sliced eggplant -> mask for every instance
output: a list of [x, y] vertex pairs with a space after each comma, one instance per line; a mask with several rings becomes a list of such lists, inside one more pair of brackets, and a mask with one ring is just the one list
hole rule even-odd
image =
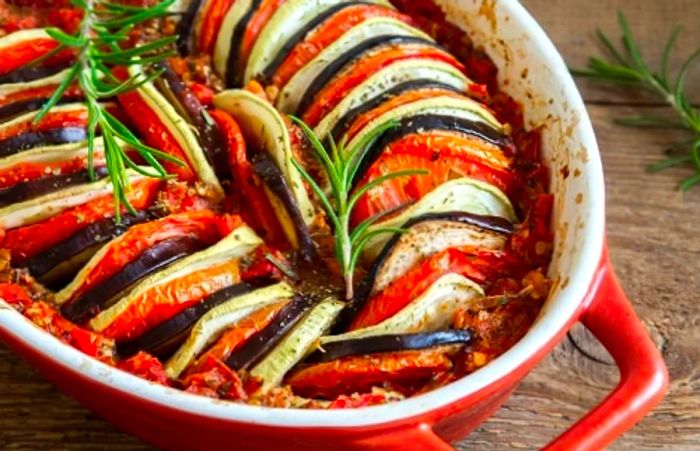
[[448, 328], [452, 322], [455, 312], [468, 307], [477, 300], [484, 297], [484, 292], [480, 286], [466, 277], [453, 273], [448, 273], [437, 280], [423, 293], [394, 315], [375, 325], [341, 334], [322, 337], [321, 342], [322, 347], [329, 343], [342, 342], [351, 339], [355, 339], [392, 334], [398, 334], [424, 332], [432, 332]]
[[321, 336], [328, 331], [345, 304], [337, 300], [331, 299], [326, 299], [314, 306], [309, 312], [281, 341], [277, 346], [273, 349], [257, 364], [250, 371], [250, 375], [262, 383], [255, 393], [264, 393], [280, 384], [287, 372], [311, 352]]
[[247, 25], [255, 12], [261, 4], [261, 0], [236, 0], [230, 8], [225, 16], [218, 34], [214, 49], [213, 60], [214, 69], [225, 82], [227, 87], [240, 87], [242, 78], [242, 69], [239, 63], [239, 53], [240, 47]]
[[450, 329], [435, 332], [379, 335], [325, 343], [322, 348], [309, 355], [305, 362], [313, 363], [326, 362], [352, 355], [361, 355], [409, 350], [416, 350], [447, 345], [470, 345], [474, 340], [474, 332], [469, 329]]
[[250, 314], [264, 307], [281, 302], [288, 302], [294, 295], [292, 288], [287, 283], [278, 283], [240, 295], [234, 296], [205, 313], [194, 325], [189, 335], [184, 343], [168, 361], [165, 366], [166, 373], [172, 378], [176, 378], [211, 344], [216, 341], [222, 333]]
[[228, 90], [217, 94], [214, 98], [214, 105], [218, 108], [226, 111], [233, 116], [241, 127], [247, 144], [250, 148], [265, 151], [271, 155], [287, 182], [306, 225], [310, 226], [315, 219], [316, 211], [310, 199], [301, 175], [292, 162], [294, 158], [288, 129], [284, 120], [277, 110], [267, 101], [245, 90]]
[[[438, 47], [432, 41], [416, 34], [420, 31], [412, 27], [406, 26], [405, 34], [396, 33], [389, 35], [381, 35], [370, 38], [345, 51], [333, 60], [328, 62], [318, 74], [306, 84], [301, 92], [301, 96], [297, 95], [298, 102], [295, 106], [293, 103], [286, 104], [290, 99], [296, 99], [289, 96], [285, 98], [285, 93], [280, 93], [280, 102], [284, 101], [285, 105], [278, 104], [283, 110], [302, 115], [311, 105], [316, 96], [336, 75], [341, 74], [346, 66], [372, 52], [388, 46], [419, 45], [429, 47]], [[301, 72], [295, 75], [286, 86], [291, 85], [303, 73]]]
[[265, 328], [251, 338], [238, 349], [231, 354], [226, 360], [226, 365], [235, 370], [246, 370], [254, 366], [284, 338], [288, 331], [292, 329], [303, 317], [307, 311], [311, 308], [312, 302], [310, 298], [300, 295], [296, 295], [275, 317]]
[[[155, 112], [161, 122], [166, 125], [185, 154], [189, 164], [202, 182], [214, 191], [218, 198], [223, 198], [224, 194], [223, 189], [199, 142], [195, 133], [185, 119], [179, 114], [175, 108], [157, 89], [154, 84], [149, 82], [141, 85], [138, 89], [139, 94], [144, 102]], [[129, 69], [130, 75], [134, 76], [143, 72], [143, 68], [137, 65], [131, 65]]]
[[[402, 117], [398, 122], [397, 126], [386, 131], [379, 136], [363, 150], [362, 158], [352, 181], [353, 188], [365, 173], [376, 161], [388, 145], [408, 135], [419, 133], [427, 133], [433, 130], [438, 130], [456, 132], [460, 134], [472, 136], [494, 145], [500, 149], [510, 148], [513, 144], [509, 136], [480, 121], [453, 116], [428, 113], [418, 114], [420, 115]], [[486, 155], [480, 154], [480, 157], [486, 158]], [[498, 160], [494, 164], [501, 165]]]
[[310, 262], [316, 257], [316, 246], [287, 182], [270, 155], [265, 152], [261, 152], [253, 156], [253, 168], [264, 184], [265, 191], [286, 236], [293, 248], [298, 250], [304, 260]]
[[[263, 28], [253, 47], [245, 69], [244, 84], [261, 75], [265, 69], [281, 51], [290, 38], [306, 27], [319, 15], [338, 4], [350, 2], [341, 0], [317, 0], [313, 1], [303, 0], [288, 0], [281, 5]], [[370, 2], [393, 8], [387, 0], [376, 0]]]
[[[386, 220], [377, 223], [368, 229], [371, 231], [386, 227], [399, 227], [411, 220], [429, 213], [460, 212], [502, 218], [508, 222], [515, 223], [517, 218], [509, 199], [502, 191], [490, 184], [467, 177], [447, 181], [398, 214]], [[372, 261], [376, 259], [390, 238], [388, 234], [379, 234], [370, 239], [364, 250], [365, 257]]]
[[[0, 189], [0, 207], [27, 200], [65, 188], [81, 184], [89, 183], [91, 180], [89, 171], [86, 169], [75, 173], [55, 175], [51, 174], [45, 177], [25, 182], [6, 188]], [[97, 167], [94, 171], [96, 181], [105, 178], [108, 174], [107, 167]]]
[[198, 13], [204, 2], [204, 0], [190, 0], [189, 4], [187, 8], [180, 18], [176, 28], [176, 33], [177, 37], [176, 46], [179, 53], [183, 56], [189, 56], [193, 51], [193, 46], [192, 42], [193, 38], [193, 31]]
[[194, 324], [204, 315], [213, 308], [235, 297], [241, 296], [253, 290], [254, 286], [248, 283], [242, 282], [218, 291], [191, 307], [184, 310], [174, 317], [155, 327], [137, 339], [127, 342], [120, 343], [117, 348], [120, 355], [124, 357], [130, 356], [141, 350], [160, 358], [167, 358], [185, 341]]
[[280, 49], [274, 58], [269, 63], [262, 72], [260, 77], [266, 84], [270, 83], [276, 71], [282, 64], [294, 48], [305, 39], [308, 34], [332, 16], [346, 8], [357, 5], [372, 4], [368, 2], [358, 1], [349, 1], [331, 6], [313, 17], [310, 21], [306, 23], [293, 34], [289, 38]]
[[262, 241], [249, 226], [240, 226], [234, 230], [227, 236], [214, 245], [179, 260], [161, 271], [155, 273], [142, 280], [125, 296], [90, 320], [88, 324], [93, 331], [98, 332], [104, 331], [108, 327], [144, 293], [155, 287], [161, 286], [171, 281], [176, 280], [204, 269], [229, 261], [244, 257], [261, 245]]
[[164, 71], [161, 76], [155, 83], [160, 91], [171, 103], [179, 113], [197, 131], [196, 135], [207, 159], [220, 181], [230, 178], [226, 151], [221, 134], [216, 124], [197, 98], [185, 85], [180, 78], [172, 69], [169, 63], [162, 62], [157, 66]]
[[[349, 121], [352, 117], [349, 112], [362, 107], [374, 99], [381, 98], [384, 93], [404, 83], [409, 83], [413, 81], [428, 80], [451, 87], [456, 90], [466, 92], [472, 82], [467, 78], [456, 68], [450, 64], [429, 58], [416, 57], [406, 60], [395, 61], [373, 74], [366, 80], [356, 87], [321, 120], [314, 130], [315, 134], [321, 139], [326, 139], [328, 135], [336, 126], [350, 126], [349, 122], [344, 125], [345, 117]], [[336, 137], [340, 138], [341, 134]]]
[[[11, 229], [39, 222], [72, 207], [83, 204], [97, 198], [112, 194], [113, 189], [109, 177], [96, 182], [67, 188], [26, 201], [0, 208], [0, 228]], [[131, 184], [146, 177], [132, 170], [127, 170], [127, 177]]]
[[192, 237], [182, 236], [165, 240], [144, 251], [137, 259], [129, 263], [119, 272], [110, 278], [91, 289], [78, 298], [61, 306], [61, 312], [68, 319], [76, 323], [82, 323], [110, 306], [117, 297], [135, 283], [181, 259], [198, 251], [203, 247], [200, 241]]
[[122, 234], [131, 226], [145, 221], [152, 217], [149, 212], [141, 211], [134, 214], [123, 215], [120, 223], [115, 222], [113, 218], [106, 218], [91, 224], [66, 240], [27, 261], [25, 265], [32, 275], [45, 285], [54, 288], [69, 276], [73, 276], [78, 269], [91, 258], [101, 245]]
[[308, 106], [317, 92], [348, 63], [358, 58], [365, 53], [380, 45], [389, 45], [408, 42], [432, 43], [431, 38], [421, 31], [397, 19], [388, 17], [373, 17], [362, 22], [349, 30], [338, 39], [322, 51], [312, 60], [297, 72], [281, 90], [277, 100], [277, 107], [282, 111], [291, 114], [304, 111]]

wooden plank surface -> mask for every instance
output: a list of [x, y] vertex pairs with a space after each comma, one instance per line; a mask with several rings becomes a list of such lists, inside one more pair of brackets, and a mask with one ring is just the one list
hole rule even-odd
[[[662, 148], [675, 138], [672, 133], [623, 129], [612, 124], [613, 117], [644, 112], [666, 113], [667, 109], [650, 97], [630, 95], [581, 83], [598, 136], [606, 170], [608, 205], [608, 234], [612, 258], [622, 282], [637, 310], [662, 350], [670, 369], [672, 379], [671, 392], [661, 406], [611, 447], [618, 450], [695, 449], [700, 448], [700, 345], [700, 240], [695, 221], [700, 217], [700, 188], [683, 196], [675, 190], [675, 184], [689, 171], [677, 170], [655, 175], [645, 174], [645, 166], [659, 158]], [[501, 450], [540, 447], [568, 426], [607, 394], [616, 381], [617, 371], [607, 355], [582, 327], [576, 327], [568, 339], [528, 376], [506, 405], [469, 437], [458, 445], [458, 449]], [[0, 344], [0, 449], [59, 449], [78, 450], [109, 449], [135, 451], [149, 448], [98, 419], [60, 393]], [[618, 9], [626, 12], [649, 59], [658, 63], [665, 38], [676, 23], [685, 24], [686, 31], [679, 43], [679, 55], [686, 55], [700, 43], [700, 0], [590, 0], [574, 2], [569, 0], [522, 0], [549, 33], [571, 66], [582, 66], [589, 55], [598, 52], [592, 33], [597, 26], [616, 34], [615, 14]], [[689, 78], [696, 99], [700, 98], [700, 71], [695, 70]], [[592, 360], [577, 350], [571, 340], [597, 358]]]

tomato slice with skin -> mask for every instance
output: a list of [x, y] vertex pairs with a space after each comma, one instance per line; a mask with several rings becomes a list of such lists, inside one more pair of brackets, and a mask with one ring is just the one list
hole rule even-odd
[[[68, 238], [95, 221], [113, 216], [114, 210], [114, 203], [112, 195], [108, 194], [81, 205], [65, 210], [57, 215], [38, 223], [7, 230], [0, 246], [10, 250], [13, 264], [20, 265], [29, 259]], [[136, 210], [144, 209], [152, 205], [156, 198], [162, 182], [157, 179], [142, 179], [132, 184], [131, 190], [127, 193], [127, 197]]]
[[494, 185], [506, 193], [511, 192], [515, 174], [510, 168], [510, 160], [504, 156], [498, 147], [477, 138], [446, 131], [433, 131], [423, 134], [410, 134], [392, 143], [384, 149], [381, 155], [362, 176], [356, 187], [360, 187], [384, 175], [403, 170], [427, 170], [428, 174], [418, 174], [388, 180], [371, 189], [359, 199], [352, 213], [351, 222], [355, 225], [377, 214], [415, 202], [442, 184], [452, 179], [468, 176]]
[[220, 217], [209, 210], [197, 212], [190, 212], [171, 215], [161, 219], [140, 224], [134, 225], [117, 242], [112, 244], [101, 260], [86, 277], [83, 284], [72, 294], [71, 299], [75, 299], [121, 271], [123, 267], [135, 260], [146, 250], [166, 240], [183, 236], [196, 236], [198, 240], [207, 245], [211, 245], [221, 238], [219, 227]]
[[[0, 54], [3, 56], [0, 59], [0, 76], [7, 74], [45, 55], [58, 47], [58, 42], [52, 38], [47, 37], [43, 38], [26, 40], [1, 49]], [[45, 62], [56, 64], [67, 60], [73, 56], [72, 52], [61, 52]]]
[[383, 68], [397, 61], [415, 58], [426, 58], [444, 62], [452, 65], [463, 72], [465, 68], [455, 58], [439, 48], [417, 44], [399, 44], [385, 47], [380, 50], [357, 59], [351, 66], [333, 79], [317, 93], [312, 104], [301, 116], [305, 123], [313, 127], [356, 87], [372, 75]]
[[[58, 86], [56, 83], [52, 85], [43, 86], [35, 88], [25, 89], [11, 93], [7, 95], [0, 97], [0, 107], [24, 100], [50, 98]], [[70, 85], [62, 96], [64, 97], [82, 97], [82, 92], [77, 85]]]
[[242, 69], [245, 67], [254, 45], [257, 39], [264, 27], [279, 7], [283, 4], [285, 0], [263, 0], [258, 8], [251, 18], [247, 25], [243, 36], [239, 53], [239, 60]]
[[197, 303], [217, 291], [240, 282], [240, 263], [237, 259], [200, 270], [151, 288], [142, 293], [127, 306], [111, 324], [101, 331], [104, 336], [120, 341], [137, 338], [151, 328], [171, 318], [187, 308]]
[[86, 109], [81, 108], [74, 110], [49, 112], [40, 122], [35, 124], [32, 119], [26, 120], [4, 129], [0, 130], [0, 141], [7, 139], [29, 132], [39, 132], [66, 127], [86, 127], [88, 122], [88, 113]]
[[377, 17], [388, 17], [397, 19], [410, 24], [414, 24], [410, 17], [379, 5], [365, 4], [361, 5], [354, 5], [343, 9], [329, 18], [308, 34], [304, 40], [296, 45], [275, 72], [271, 83], [282, 88], [292, 77], [296, 73], [322, 51], [350, 29], [370, 18]]
[[316, 364], [296, 371], [288, 377], [286, 381], [296, 394], [309, 397], [322, 397], [328, 399], [333, 399], [341, 395], [368, 391], [373, 387], [388, 384], [409, 384], [424, 381], [435, 374], [452, 368], [452, 362], [446, 354], [444, 347], [431, 349], [402, 351], [345, 357], [334, 361]]
[[[69, 160], [44, 163], [20, 163], [0, 171], [0, 189], [11, 187], [21, 183], [40, 179], [48, 175], [57, 174], [65, 175], [77, 173], [88, 168], [87, 156], [81, 156]], [[99, 167], [104, 166], [104, 160], [103, 155], [96, 154], [94, 158], [95, 167]]]
[[206, 10], [202, 12], [202, 20], [199, 30], [198, 49], [200, 53], [211, 55], [212, 54], [219, 30], [228, 11], [235, 0], [211, 0], [208, 4]]
[[370, 298], [362, 308], [352, 322], [349, 329], [354, 330], [378, 324], [394, 315], [423, 293], [437, 280], [445, 274], [454, 273], [462, 275], [479, 284], [486, 284], [505, 274], [516, 266], [517, 259], [506, 253], [497, 251], [489, 251], [463, 247], [447, 249], [428, 258], [411, 269], [407, 273], [390, 283], [386, 289]]

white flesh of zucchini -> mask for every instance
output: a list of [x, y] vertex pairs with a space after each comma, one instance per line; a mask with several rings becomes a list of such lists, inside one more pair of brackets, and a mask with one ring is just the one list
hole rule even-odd
[[[220, 29], [218, 33], [214, 49], [213, 58], [213, 65], [215, 70], [220, 77], [225, 80], [228, 69], [227, 65], [229, 55], [231, 48], [233, 34], [237, 25], [244, 17], [251, 7], [252, 0], [235, 0], [233, 4], [229, 9], [225, 16]], [[241, 45], [237, 41], [235, 45]]]
[[[88, 151], [86, 143], [82, 142], [76, 142], [50, 146], [34, 148], [11, 155], [0, 159], [0, 171], [4, 171], [11, 168], [16, 165], [25, 163], [44, 164], [74, 160], [74, 159], [83, 158], [87, 159]], [[97, 138], [94, 148], [95, 163], [101, 163], [104, 161], [103, 154], [103, 144], [101, 138]]]
[[70, 71], [70, 69], [66, 69], [50, 76], [26, 82], [0, 84], [0, 99], [11, 94], [23, 91], [51, 85], [57, 85], [61, 83]]

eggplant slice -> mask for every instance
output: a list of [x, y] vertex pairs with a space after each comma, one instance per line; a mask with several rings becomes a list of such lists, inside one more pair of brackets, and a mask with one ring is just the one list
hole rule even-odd
[[12, 155], [24, 150], [40, 146], [57, 145], [85, 141], [87, 138], [87, 132], [85, 128], [81, 127], [60, 127], [58, 128], [41, 131], [29, 131], [0, 141], [0, 157], [4, 157]]
[[283, 339], [287, 332], [299, 322], [312, 305], [311, 299], [302, 295], [298, 295], [276, 315], [275, 319], [262, 330], [251, 338], [237, 350], [232, 353], [226, 360], [226, 365], [235, 370], [242, 370], [249, 369], [257, 363]]
[[252, 162], [254, 171], [263, 182], [266, 193], [275, 211], [277, 217], [286, 235], [293, 247], [299, 251], [301, 256], [305, 261], [310, 262], [316, 258], [316, 247], [308, 228], [286, 180], [270, 156], [265, 151], [254, 154]]
[[251, 292], [256, 287], [250, 283], [241, 282], [216, 292], [197, 304], [184, 310], [174, 317], [155, 327], [137, 339], [119, 344], [117, 350], [121, 356], [128, 357], [141, 350], [162, 359], [170, 356], [186, 339], [194, 324], [210, 310], [232, 298]]
[[101, 245], [122, 234], [131, 226], [151, 219], [151, 214], [143, 210], [134, 214], [123, 215], [120, 223], [115, 222], [113, 218], [106, 218], [91, 224], [68, 239], [27, 261], [25, 265], [32, 275], [42, 283], [52, 288], [56, 288], [56, 283], [60, 283], [67, 275], [65, 269], [58, 274], [52, 274], [58, 267], [89, 250]]
[[322, 348], [314, 352], [306, 359], [304, 363], [318, 363], [332, 361], [347, 356], [424, 349], [440, 346], [457, 344], [466, 345], [472, 344], [474, 340], [474, 332], [469, 329], [450, 329], [433, 332], [419, 333], [378, 335], [326, 343]]
[[22, 67], [1, 76], [0, 77], [0, 84], [6, 84], [25, 83], [30, 82], [56, 74], [68, 68], [72, 65], [71, 60], [63, 63], [54, 65], [26, 65]]
[[427, 132], [434, 130], [450, 131], [475, 137], [496, 146], [500, 149], [509, 148], [513, 146], [512, 140], [505, 134], [482, 122], [453, 116], [426, 113], [414, 116], [408, 116], [400, 119], [397, 126], [386, 131], [376, 138], [366, 149], [352, 181], [353, 188], [366, 172], [381, 155], [385, 148], [391, 143], [411, 134]]
[[176, 28], [177, 41], [176, 42], [176, 47], [181, 56], [189, 56], [193, 51], [193, 31], [197, 15], [205, 0], [191, 0], [186, 10], [181, 16]]
[[230, 179], [230, 174], [228, 168], [227, 153], [219, 130], [216, 124], [194, 94], [188, 89], [168, 62], [162, 62], [157, 65], [163, 72], [160, 78], [154, 82], [164, 96], [168, 99], [178, 112], [192, 126], [196, 129], [199, 142], [209, 163], [219, 180]]
[[121, 293], [125, 292], [129, 287], [153, 273], [168, 266], [176, 261], [201, 249], [203, 244], [190, 236], [184, 236], [163, 241], [145, 251], [135, 260], [126, 265], [122, 270], [111, 278], [96, 286], [78, 298], [67, 304], [62, 305], [61, 312], [66, 318], [76, 323], [83, 323], [104, 309], [109, 307], [113, 304], [113, 300]]

